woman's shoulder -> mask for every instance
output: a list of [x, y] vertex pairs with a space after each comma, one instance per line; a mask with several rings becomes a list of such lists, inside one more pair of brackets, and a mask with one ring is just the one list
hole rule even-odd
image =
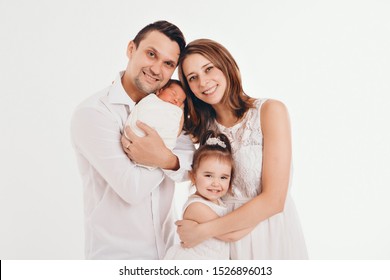
[[252, 100], [253, 107], [251, 108], [247, 117], [254, 121], [258, 120], [258, 119], [260, 115], [260, 119], [264, 117], [267, 117], [267, 115], [271, 115], [279, 113], [287, 112], [287, 109], [283, 102], [280, 101], [275, 99], [263, 98], [253, 98]]
[[261, 114], [263, 115], [286, 114], [287, 112], [288, 111], [286, 106], [282, 101], [274, 99], [267, 99], [262, 103], [261, 110]]
[[289, 128], [289, 116], [287, 108], [285, 104], [281, 101], [273, 99], [268, 99], [261, 108], [260, 115], [260, 119], [262, 130], [263, 132], [267, 131], [271, 128], [273, 129], [285, 127], [283, 128]]
[[281, 101], [276, 99], [266, 98], [251, 98], [252, 103], [254, 107], [258, 107], [260, 106], [261, 108], [266, 107], [286, 107], [285, 104]]

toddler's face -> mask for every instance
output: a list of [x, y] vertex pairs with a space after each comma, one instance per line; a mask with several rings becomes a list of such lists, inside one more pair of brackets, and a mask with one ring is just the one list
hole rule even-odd
[[184, 101], [186, 97], [185, 93], [181, 86], [173, 83], [167, 88], [158, 90], [156, 94], [159, 98], [167, 102], [169, 102], [180, 107], [182, 106]]
[[215, 203], [217, 202], [217, 200], [226, 194], [229, 188], [229, 184], [231, 179], [231, 172], [232, 168], [231, 164], [225, 161], [220, 160], [219, 158], [214, 156], [210, 156], [202, 159], [195, 173], [191, 173], [191, 178], [197, 190], [197, 194]]

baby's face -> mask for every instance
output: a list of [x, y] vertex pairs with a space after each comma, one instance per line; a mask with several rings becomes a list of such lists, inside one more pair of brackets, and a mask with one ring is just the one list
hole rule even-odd
[[173, 83], [167, 88], [158, 90], [156, 94], [159, 98], [167, 102], [171, 103], [180, 107], [182, 106], [184, 101], [186, 97], [185, 93], [181, 86]]

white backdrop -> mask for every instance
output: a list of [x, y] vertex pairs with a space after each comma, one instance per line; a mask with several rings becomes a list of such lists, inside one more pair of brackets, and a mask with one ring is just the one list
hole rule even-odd
[[160, 19], [166, 19], [178, 25], [186, 36], [187, 41], [203, 37], [214, 39], [227, 47], [235, 57], [241, 69], [246, 92], [253, 97], [267, 97], [282, 100], [289, 109], [293, 128], [294, 166], [293, 196], [296, 201], [311, 259], [390, 259], [390, 174], [389, 170], [390, 149], [389, 114], [390, 96], [390, 5], [388, 1], [371, 0], [285, 1], [222, 0], [214, 1], [186, 1], [180, 0], [150, 1], [110, 0], [104, 1], [0, 0], [0, 84], [1, 88], [0, 119], [0, 158], [1, 170], [0, 201], [0, 259], [83, 259], [83, 221], [82, 188], [69, 135], [69, 122], [74, 107], [85, 98], [111, 83], [119, 70], [124, 69], [127, 61], [125, 54], [127, 44], [144, 25]]

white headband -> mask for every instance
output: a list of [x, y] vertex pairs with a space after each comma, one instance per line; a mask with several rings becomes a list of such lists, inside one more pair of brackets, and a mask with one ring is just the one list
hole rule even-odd
[[205, 144], [210, 145], [218, 145], [222, 147], [222, 148], [226, 148], [226, 144], [218, 138], [212, 137], [211, 137], [206, 140]]

